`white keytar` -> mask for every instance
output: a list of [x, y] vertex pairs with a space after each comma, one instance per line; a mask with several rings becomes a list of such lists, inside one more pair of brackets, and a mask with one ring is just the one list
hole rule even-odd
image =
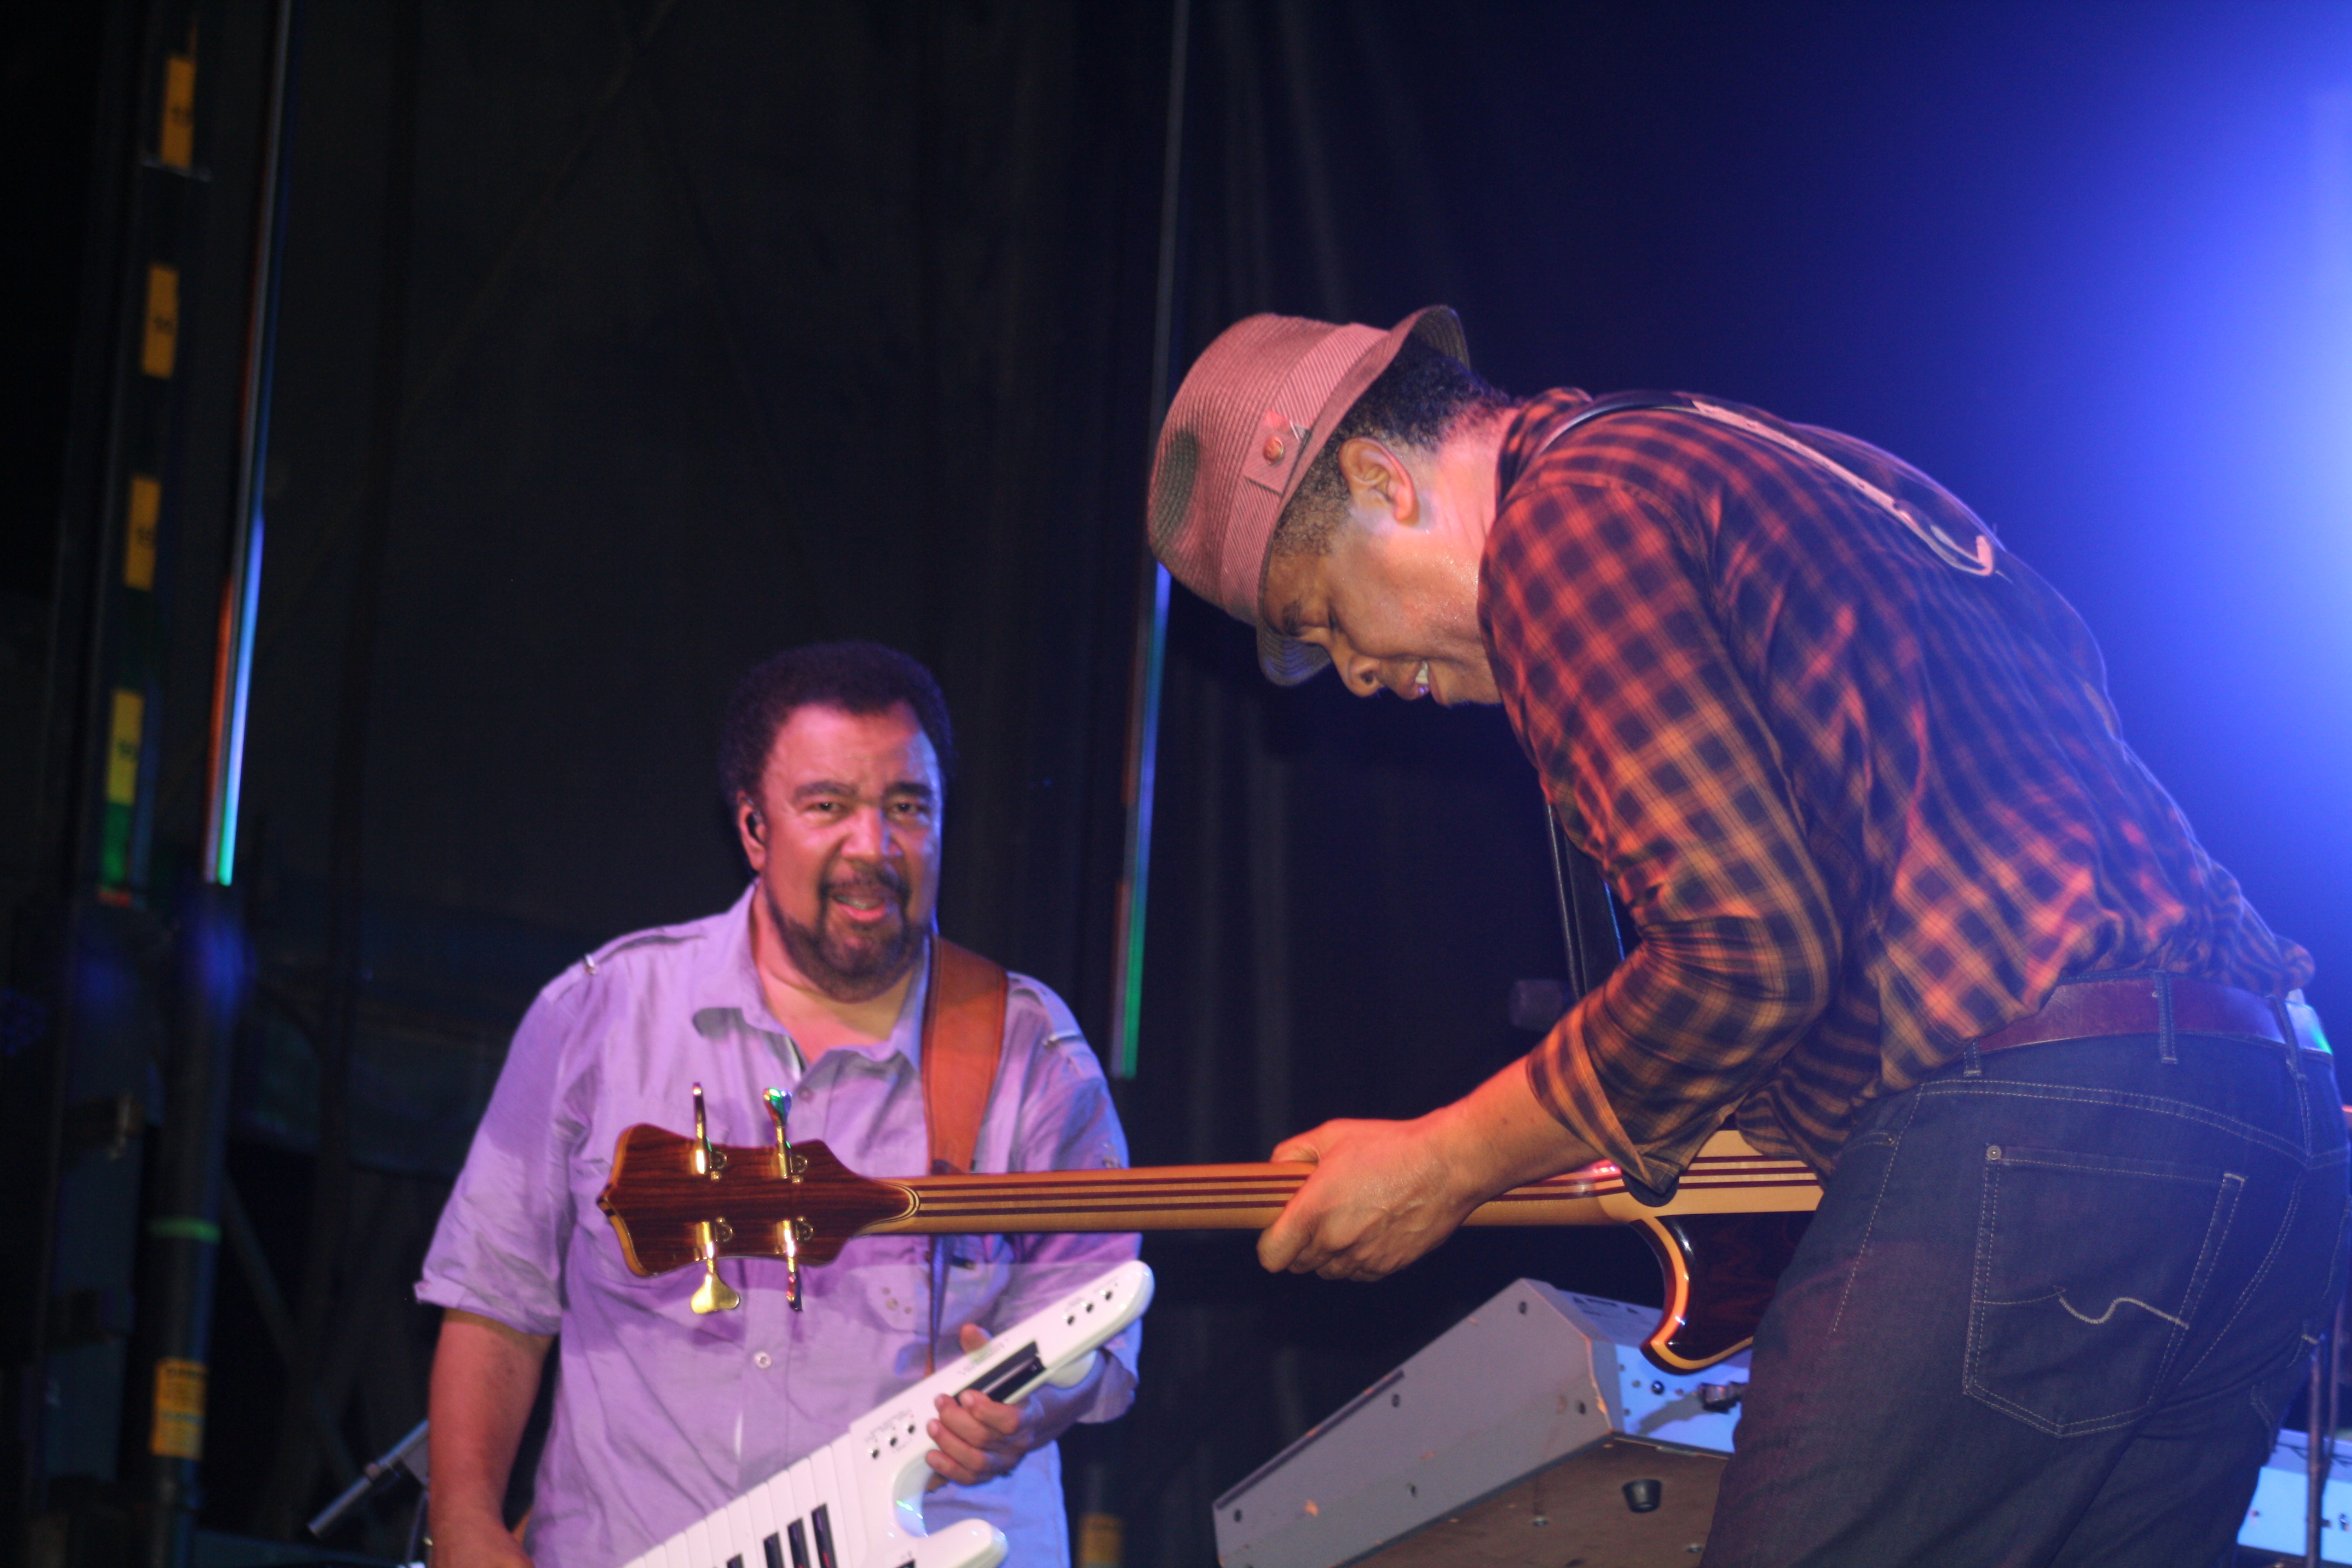
[[1090, 1373], [1099, 1347], [1145, 1311], [1154, 1292], [1153, 1271], [1138, 1260], [1121, 1265], [856, 1419], [841, 1436], [631, 1562], [625, 1568], [995, 1568], [1007, 1555], [1006, 1537], [990, 1522], [965, 1519], [933, 1535], [925, 1530], [922, 1503], [931, 1475], [923, 1457], [937, 1447], [927, 1432], [936, 1396], [976, 1389], [1005, 1404], [1020, 1402], [1045, 1382], [1072, 1387]]

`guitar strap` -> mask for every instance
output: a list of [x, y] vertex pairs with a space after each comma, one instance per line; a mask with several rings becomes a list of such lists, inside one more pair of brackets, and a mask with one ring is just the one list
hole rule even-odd
[[[1009, 983], [1003, 966], [934, 934], [919, 1050], [930, 1174], [968, 1173], [972, 1168], [980, 1127], [1002, 1058]], [[933, 1371], [945, 1287], [941, 1238], [931, 1239], [929, 1261], [930, 1331], [926, 1342], [926, 1375]]]

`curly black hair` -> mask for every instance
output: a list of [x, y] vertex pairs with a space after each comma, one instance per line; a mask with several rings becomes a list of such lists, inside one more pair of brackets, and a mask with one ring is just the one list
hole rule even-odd
[[911, 709], [937, 754], [943, 789], [953, 778], [955, 752], [947, 707], [936, 679], [919, 661], [898, 650], [868, 641], [845, 641], [805, 646], [777, 653], [740, 678], [727, 705], [720, 730], [719, 773], [726, 806], [731, 811], [740, 798], [758, 799], [758, 787], [776, 736], [795, 710], [821, 703], [856, 715], [877, 715], [903, 702]]
[[1347, 502], [1347, 486], [1339, 468], [1339, 450], [1349, 438], [1363, 436], [1433, 453], [1463, 419], [1496, 414], [1515, 405], [1507, 395], [1482, 380], [1464, 362], [1410, 337], [1389, 364], [1340, 418], [1284, 510], [1272, 541], [1272, 551], [1278, 558], [1328, 553]]

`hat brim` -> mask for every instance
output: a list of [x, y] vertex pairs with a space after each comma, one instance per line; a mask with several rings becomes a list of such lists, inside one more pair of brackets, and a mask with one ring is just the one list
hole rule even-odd
[[1257, 631], [1258, 659], [1263, 675], [1276, 685], [1287, 687], [1303, 684], [1331, 665], [1329, 654], [1319, 646], [1289, 638], [1261, 626]]

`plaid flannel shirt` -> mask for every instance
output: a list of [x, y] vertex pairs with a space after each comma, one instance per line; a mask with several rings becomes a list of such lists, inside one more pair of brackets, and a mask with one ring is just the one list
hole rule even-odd
[[[1683, 411], [1614, 412], [1546, 444], [1590, 398], [1571, 389], [1533, 399], [1507, 432], [1479, 595], [1482, 628], [1507, 711], [1570, 839], [1596, 858], [1641, 932], [1636, 951], [1527, 1058], [1532, 1087], [1552, 1114], [1623, 1167], [1637, 1193], [1663, 1202], [1690, 1158], [1728, 1114], [1757, 1146], [1829, 1169], [1861, 1105], [1957, 1059], [1969, 1040], [2037, 1011], [2062, 977], [2095, 971], [2167, 969], [2276, 995], [2309, 978], [2309, 954], [2270, 931], [2121, 736], [2090, 631], [2055, 591], [1996, 542], [1992, 575], [1955, 570], [1854, 484], [1764, 437]], [[1932, 479], [1862, 441], [1725, 404], [1864, 478], [1967, 545], [1990, 531]]]

